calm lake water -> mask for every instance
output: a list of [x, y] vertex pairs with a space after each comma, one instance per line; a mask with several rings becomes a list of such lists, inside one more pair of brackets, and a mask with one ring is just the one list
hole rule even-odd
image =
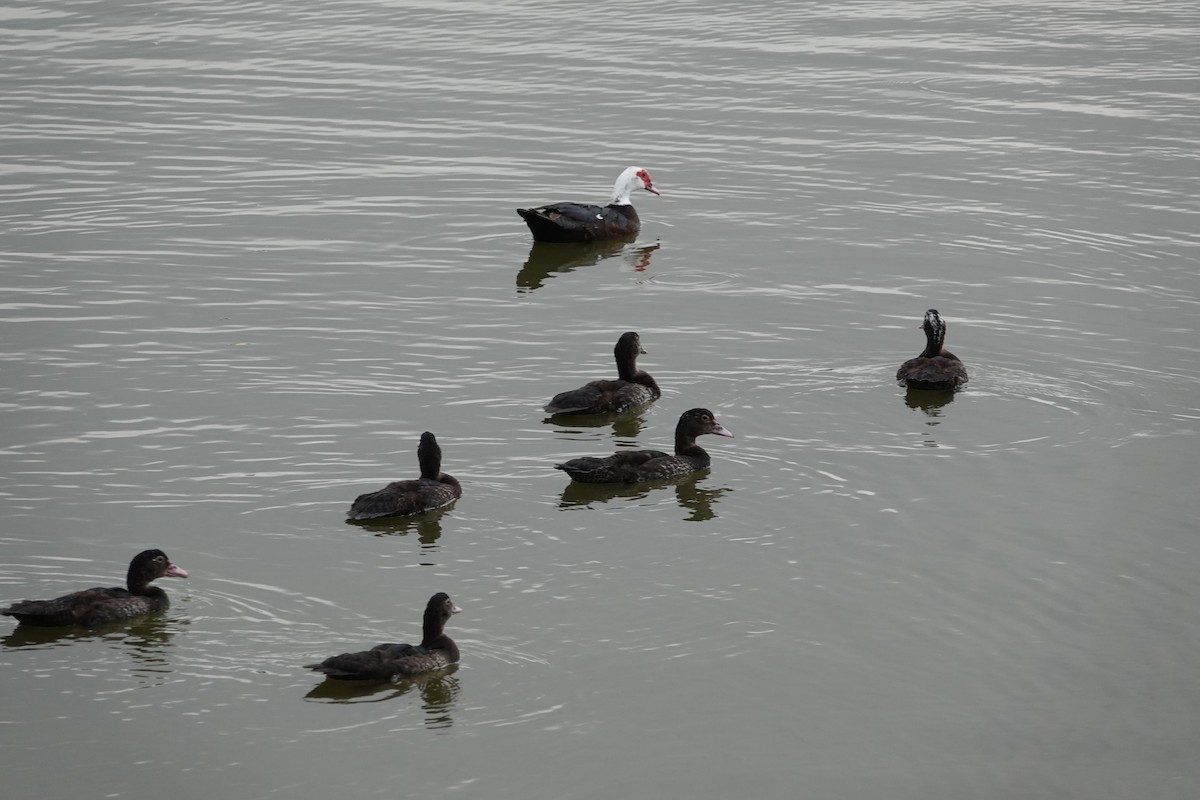
[[[1200, 790], [1200, 450], [1200, 202], [1200, 6], [1180, 1], [611, 3], [338, 1], [9, 2], [0, 7], [1, 456], [0, 596], [4, 602], [119, 582], [134, 552], [161, 546], [192, 578], [160, 581], [173, 600], [165, 615], [94, 632], [28, 631], [0, 619], [0, 757], [5, 797], [346, 798], [1076, 798], [1194, 798]], [[439, 590], [465, 609], [450, 622], [462, 664], [414, 683], [356, 688], [323, 685], [301, 665], [344, 650], [419, 638], [421, 608]], [[554, 462], [629, 446], [668, 448], [680, 412], [705, 405], [737, 438], [706, 437], [712, 470], [671, 484], [613, 489], [571, 486]], [[635, 196], [644, 224], [637, 241], [605, 247], [535, 247], [513, 208], [560, 200], [605, 201], [615, 176], [630, 163], [650, 169], [663, 197]], [[639, 330], [662, 400], [619, 419], [548, 420], [539, 409], [554, 393], [614, 372], [611, 348], [622, 331]], [[415, 474], [420, 431], [434, 430], [465, 495], [444, 514], [352, 526], [342, 514], [355, 495]], [[920, 352], [925, 309], [938, 308], [972, 379], [953, 399], [910, 396], [892, 380], [898, 364]]]

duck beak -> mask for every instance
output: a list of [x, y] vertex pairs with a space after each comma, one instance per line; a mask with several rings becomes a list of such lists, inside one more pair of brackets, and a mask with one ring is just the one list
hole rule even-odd
[[457, 614], [462, 612], [462, 609], [456, 605], [452, 603], [451, 614]]
[[164, 575], [172, 577], [188, 578], [188, 572], [170, 562]]
[[710, 433], [731, 438], [735, 436], [727, 429], [720, 424], [714, 421], [714, 425]]
[[657, 196], [661, 196], [661, 192], [656, 189], [652, 184], [646, 184], [643, 188], [647, 191]]

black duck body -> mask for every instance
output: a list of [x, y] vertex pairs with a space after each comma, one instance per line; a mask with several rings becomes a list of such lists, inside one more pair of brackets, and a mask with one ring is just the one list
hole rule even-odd
[[640, 218], [632, 205], [611, 205], [603, 206], [568, 203], [559, 203], [535, 208], [517, 209], [517, 213], [524, 219], [536, 241], [552, 243], [581, 243], [625, 237], [638, 233], [641, 227]]
[[660, 194], [653, 184], [648, 171], [641, 167], [631, 166], [624, 170], [615, 182], [610, 203], [604, 206], [567, 202], [551, 204], [533, 208], [517, 209], [517, 213], [524, 219], [536, 241], [559, 243], [583, 243], [630, 236], [639, 233], [641, 225], [640, 219], [629, 199], [634, 190], [643, 190], [656, 195]]
[[460, 483], [452, 476], [441, 471], [441, 449], [432, 432], [423, 432], [417, 452], [422, 476], [417, 479], [392, 482], [380, 490], [358, 496], [346, 513], [349, 520], [364, 520], [384, 517], [420, 514], [448, 505], [460, 497], [462, 492]]
[[614, 354], [619, 378], [592, 381], [579, 388], [556, 394], [544, 408], [547, 414], [591, 414], [618, 413], [648, 403], [661, 397], [661, 390], [652, 376], [636, 366], [637, 356], [646, 352], [641, 346], [640, 337], [636, 332], [625, 332], [614, 347]]
[[13, 604], [0, 613], [16, 618], [20, 624], [43, 627], [57, 627], [78, 625], [89, 628], [142, 616], [165, 610], [169, 607], [169, 598], [164, 590], [148, 585], [161, 576], [187, 578], [189, 573], [173, 564], [162, 550], [154, 549], [138, 553], [128, 567], [126, 587], [95, 587], [48, 600], [28, 600]]
[[428, 602], [423, 616], [423, 639], [418, 645], [389, 643], [377, 645], [369, 650], [332, 656], [319, 663], [306, 665], [307, 668], [339, 680], [368, 681], [391, 681], [441, 668], [458, 662], [460, 658], [459, 648], [444, 631], [445, 625], [451, 616], [461, 611], [446, 593], [442, 592], [432, 596]]
[[652, 450], [621, 451], [606, 457], [580, 457], [555, 465], [556, 469], [564, 470], [573, 480], [585, 483], [636, 483], [683, 475], [707, 468], [712, 463], [709, 454], [694, 442], [699, 435], [710, 434], [732, 437], [731, 433], [717, 422], [712, 413], [705, 408], [690, 409], [681, 416], [676, 428], [674, 453]]
[[968, 378], [966, 367], [959, 358], [944, 348], [946, 329], [945, 323], [936, 309], [931, 309], [926, 312], [922, 327], [925, 333], [927, 342], [924, 351], [918, 356], [903, 363], [897, 373], [897, 380], [910, 388], [926, 390], [954, 390], [967, 382]]

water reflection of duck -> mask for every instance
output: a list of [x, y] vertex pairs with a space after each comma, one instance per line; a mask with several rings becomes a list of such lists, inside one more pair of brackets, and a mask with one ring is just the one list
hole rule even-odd
[[567, 202], [526, 209], [517, 209], [517, 213], [524, 219], [536, 241], [561, 243], [574, 242], [587, 242], [616, 238], [638, 233], [640, 229], [640, 219], [630, 200], [633, 190], [644, 190], [655, 195], [661, 194], [654, 186], [647, 169], [631, 165], [623, 171], [615, 182], [609, 204], [604, 206]]
[[414, 679], [420, 691], [425, 718], [425, 727], [429, 729], [445, 729], [453, 724], [452, 710], [454, 703], [461, 692], [461, 685], [456, 678], [450, 677], [458, 665], [454, 665], [439, 673]]
[[583, 244], [560, 244], [536, 242], [532, 245], [526, 261], [517, 274], [516, 285], [521, 290], [532, 291], [541, 287], [546, 279], [557, 273], [567, 273], [579, 267], [588, 266], [613, 257], [622, 256], [635, 271], [642, 272], [648, 268], [651, 254], [661, 247], [661, 242], [637, 247], [631, 246], [636, 240], [636, 234], [616, 239]]
[[426, 713], [426, 728], [447, 728], [453, 723], [450, 711], [461, 693], [461, 683], [454, 675], [458, 668], [457, 663], [434, 672], [401, 678], [395, 681], [386, 683], [370, 682], [322, 681], [305, 694], [305, 699], [325, 701], [342, 704], [388, 702], [417, 690], [421, 696], [421, 704]]
[[611, 426], [613, 436], [630, 439], [635, 439], [640, 435], [645, 426], [646, 407], [640, 407], [617, 414], [551, 416], [544, 419], [544, 423], [559, 425], [563, 434], [582, 433], [584, 429]]
[[571, 481], [564, 490], [559, 503], [559, 508], [566, 509], [588, 507], [595, 503], [602, 503], [619, 498], [637, 500], [647, 497], [653, 492], [669, 487], [674, 487], [678, 505], [691, 513], [685, 521], [704, 521], [717, 517], [712, 505], [731, 489], [724, 487], [712, 489], [698, 487], [699, 481], [708, 474], [702, 470], [679, 476], [635, 484], [593, 484]]
[[442, 452], [433, 433], [426, 431], [421, 435], [418, 450], [418, 459], [421, 471], [419, 479], [392, 482], [380, 490], [362, 495], [356, 498], [346, 515], [350, 520], [359, 520], [424, 513], [449, 504], [461, 496], [462, 491], [458, 480], [441, 470]]
[[131, 560], [127, 573], [127, 588], [115, 587], [97, 587], [79, 591], [49, 600], [22, 601], [0, 611], [4, 615], [13, 616], [23, 625], [50, 627], [78, 625], [90, 628], [162, 611], [169, 607], [169, 598], [164, 590], [148, 585], [159, 577], [189, 577], [187, 572], [173, 564], [162, 550], [152, 549], [141, 552]]
[[168, 660], [164, 652], [182, 621], [170, 619], [167, 615], [148, 615], [116, 624], [99, 626], [94, 629], [84, 629], [78, 626], [41, 627], [26, 625], [19, 625], [0, 641], [5, 648], [42, 647], [68, 644], [76, 639], [92, 638], [103, 636], [107, 642], [121, 642], [123, 651], [129, 656], [131, 661], [148, 670], [158, 668], [165, 672]]
[[919, 409], [927, 416], [934, 418], [941, 417], [941, 408], [954, 401], [954, 393], [950, 391], [932, 391], [921, 389], [910, 389], [906, 391], [904, 401], [907, 407], [915, 410]]
[[682, 413], [676, 427], [674, 455], [654, 450], [636, 450], [619, 452], [607, 457], [580, 457], [554, 466], [566, 472], [573, 480], [586, 483], [635, 483], [691, 473], [708, 467], [711, 462], [710, 455], [694, 441], [699, 435], [712, 434], [733, 438], [733, 434], [716, 421], [711, 411], [698, 407]]
[[346, 524], [356, 527], [378, 536], [396, 535], [405, 536], [412, 532], [416, 533], [421, 550], [426, 551], [436, 550], [438, 541], [442, 534], [442, 518], [449, 512], [449, 508], [443, 507], [424, 514], [396, 517], [389, 517], [365, 520], [346, 520]]
[[937, 310], [930, 309], [926, 312], [922, 326], [927, 340], [926, 347], [919, 356], [903, 363], [897, 373], [897, 380], [912, 389], [935, 390], [953, 390], [968, 380], [966, 368], [958, 357], [944, 348], [946, 327]]
[[419, 645], [389, 643], [377, 645], [369, 650], [332, 656], [319, 663], [307, 664], [306, 668], [322, 673], [328, 677], [340, 680], [365, 681], [389, 681], [438, 669], [459, 662], [460, 654], [457, 645], [444, 631], [446, 623], [452, 615], [461, 612], [446, 593], [440, 592], [430, 597], [423, 615], [423, 637]]
[[592, 381], [579, 388], [556, 394], [544, 408], [545, 412], [552, 415], [594, 414], [615, 413], [648, 403], [660, 397], [661, 392], [654, 378], [647, 372], [638, 368], [636, 363], [638, 355], [647, 352], [642, 348], [639, 333], [627, 332], [620, 336], [614, 348], [614, 354], [618, 375], [616, 380], [605, 379]]
[[691, 513], [684, 521], [695, 522], [711, 520], [717, 516], [713, 507], [718, 500], [732, 489], [728, 487], [712, 488], [702, 488], [698, 486], [698, 479], [693, 478], [679, 483], [676, 487], [676, 499], [680, 507]]

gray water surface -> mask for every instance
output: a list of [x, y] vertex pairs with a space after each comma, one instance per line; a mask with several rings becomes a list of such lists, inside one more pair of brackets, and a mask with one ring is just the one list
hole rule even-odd
[[[0, 755], [5, 797], [845, 798], [849, 799], [1194, 798], [1200, 790], [1200, 502], [1196, 490], [1200, 398], [1199, 9], [1186, 2], [609, 2], [112, 2], [61, 0], [0, 6], [0, 456], [0, 597], [8, 601], [118, 583], [132, 554], [157, 545], [192, 575], [160, 582], [173, 600], [165, 615], [97, 631], [28, 631], [0, 621]], [[450, 624], [464, 657], [457, 667], [396, 686], [325, 686], [301, 665], [349, 649], [420, 638], [420, 609], [439, 590], [465, 608]], [[737, 438], [706, 437], [712, 470], [664, 484], [611, 488], [570, 485], [555, 462], [625, 447], [668, 448], [680, 412], [707, 406]], [[636, 241], [589, 247], [537, 247], [512, 209], [566, 199], [600, 203], [625, 165], [648, 167], [664, 196], [636, 195], [644, 226]], [[619, 419], [546, 420], [539, 409], [556, 392], [614, 373], [611, 348], [622, 331], [639, 330], [663, 398]], [[434, 430], [465, 496], [430, 517], [348, 526], [342, 513], [356, 495], [414, 475], [420, 431]], [[893, 381], [897, 365], [920, 352], [925, 309], [939, 308], [972, 380], [953, 398], [909, 395]]]

